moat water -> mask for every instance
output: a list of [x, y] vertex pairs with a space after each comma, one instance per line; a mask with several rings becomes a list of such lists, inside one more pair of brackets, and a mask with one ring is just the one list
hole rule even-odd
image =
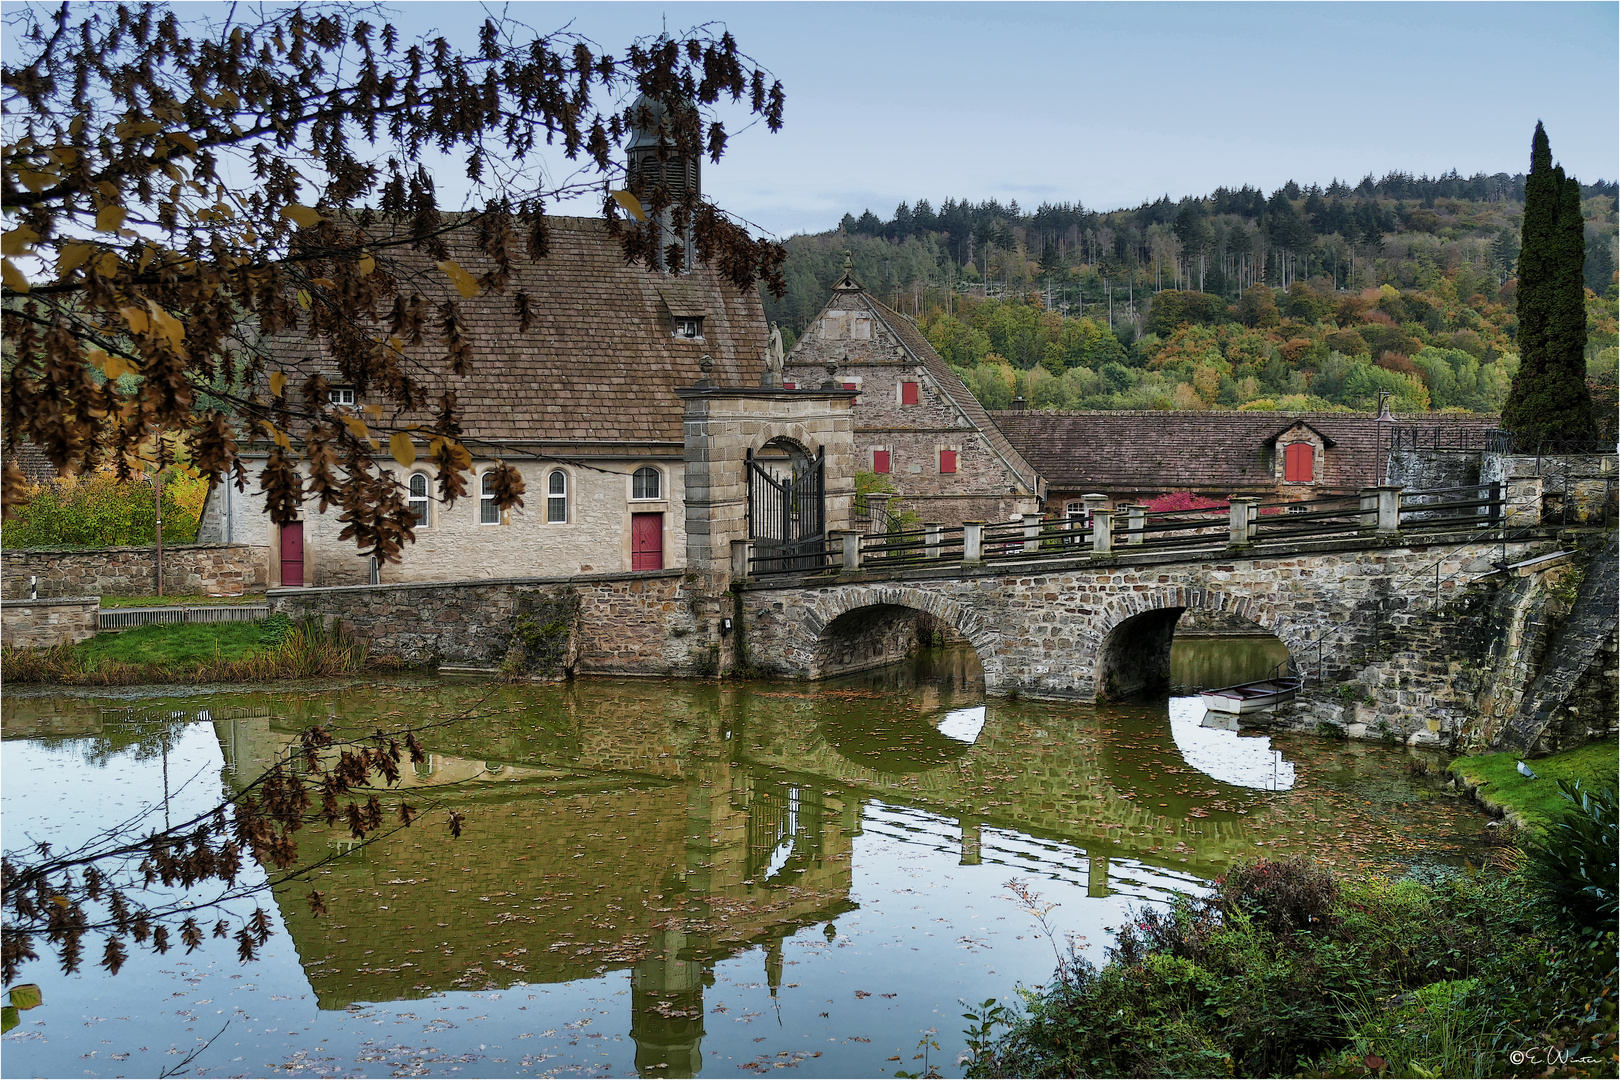
[[[45, 998], [3, 1042], [5, 1076], [153, 1076], [181, 1065], [191, 1076], [584, 1075], [730, 1076], [785, 1068], [804, 1076], [882, 1076], [929, 1067], [960, 1076], [964, 1002], [1016, 1001], [1015, 986], [1042, 984], [1070, 945], [1096, 962], [1130, 910], [1204, 887], [1237, 860], [1303, 855], [1347, 871], [1477, 859], [1485, 817], [1419, 775], [1406, 748], [1209, 727], [1195, 698], [1160, 698], [1104, 707], [985, 700], [977, 661], [967, 649], [941, 649], [903, 667], [824, 684], [593, 680], [537, 688], [432, 680], [247, 690], [155, 690], [110, 697], [8, 694], [3, 704], [4, 845], [9, 855], [43, 839], [63, 849], [130, 821], [183, 820], [255, 775], [316, 720], [358, 732], [420, 728], [429, 759], [401, 777], [418, 822], [260, 899], [276, 927], [259, 960], [241, 965], [229, 940], [133, 956], [116, 978], [93, 966], [102, 945], [87, 942], [85, 970], [66, 977], [47, 959], [24, 969]], [[1173, 683], [1208, 686], [1262, 676], [1286, 653], [1270, 638], [1186, 638], [1173, 654]], [[343, 853], [348, 833], [311, 826], [298, 834], [304, 858]], [[305, 898], [312, 886], [325, 894], [328, 913], [316, 919]], [[445, 826], [452, 809], [466, 817], [459, 840]]]

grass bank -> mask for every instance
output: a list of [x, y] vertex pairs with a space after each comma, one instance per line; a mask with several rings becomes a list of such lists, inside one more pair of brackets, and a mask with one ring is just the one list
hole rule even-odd
[[1517, 757], [1503, 753], [1458, 758], [1450, 763], [1447, 771], [1473, 790], [1481, 803], [1496, 812], [1502, 813], [1517, 825], [1544, 830], [1558, 820], [1569, 804], [1559, 793], [1558, 780], [1579, 780], [1584, 785], [1615, 785], [1620, 771], [1620, 745], [1613, 741], [1603, 741], [1527, 762], [1537, 779], [1526, 778], [1517, 772]]
[[350, 640], [337, 625], [327, 630], [318, 619], [295, 624], [282, 614], [250, 623], [153, 625], [116, 633], [105, 633], [78, 644], [39, 649], [0, 647], [0, 670], [7, 682], [86, 686], [116, 686], [149, 684], [242, 682], [341, 675], [359, 671], [367, 663], [365, 646]]

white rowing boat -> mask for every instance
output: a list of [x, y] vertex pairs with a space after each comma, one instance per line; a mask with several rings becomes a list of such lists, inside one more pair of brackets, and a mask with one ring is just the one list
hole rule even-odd
[[1258, 711], [1292, 701], [1303, 684], [1303, 678], [1295, 676], [1286, 676], [1250, 682], [1222, 688], [1203, 691], [1198, 695], [1205, 708], [1214, 712], [1238, 714]]

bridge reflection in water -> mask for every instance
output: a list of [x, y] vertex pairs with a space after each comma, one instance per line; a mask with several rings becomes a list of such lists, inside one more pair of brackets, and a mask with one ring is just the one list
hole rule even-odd
[[[985, 704], [971, 652], [944, 649], [908, 665], [814, 687], [789, 682], [707, 685], [605, 680], [542, 688], [439, 683], [165, 700], [134, 724], [131, 707], [7, 699], [5, 734], [126, 742], [161, 753], [164, 726], [207, 717], [219, 740], [228, 788], [252, 779], [313, 721], [357, 732], [477, 714], [424, 731], [429, 760], [400, 778], [405, 796], [426, 814], [417, 824], [335, 862], [315, 876], [330, 913], [316, 920], [306, 900], [310, 881], [279, 886], [275, 897], [320, 1009], [427, 997], [445, 991], [568, 983], [628, 971], [636, 1069], [644, 1075], [695, 1075], [702, 1067], [706, 993], [722, 960], [756, 952], [772, 997], [784, 985], [784, 943], [794, 935], [837, 936], [835, 924], [862, 903], [878, 909], [883, 896], [859, 893], [851, 866], [862, 847], [924, 844], [995, 877], [1059, 878], [1094, 898], [1161, 900], [1170, 886], [1196, 888], [1237, 861], [1312, 843], [1308, 830], [1402, 828], [1407, 810], [1386, 802], [1336, 818], [1313, 791], [1380, 748], [1334, 746], [1301, 769], [1297, 785], [1252, 783], [1258, 758], [1244, 775], [1201, 766], [1158, 701], [1132, 706]], [[354, 846], [345, 830], [310, 826], [299, 836], [305, 854]], [[451, 841], [441, 825], [450, 808], [467, 816], [467, 832]], [[1009, 982], [1043, 972], [1007, 972]]]

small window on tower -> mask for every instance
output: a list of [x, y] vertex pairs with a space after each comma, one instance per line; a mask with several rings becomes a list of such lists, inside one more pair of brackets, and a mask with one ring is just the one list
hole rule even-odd
[[676, 317], [675, 322], [675, 337], [685, 339], [698, 339], [703, 337], [703, 319], [699, 317]]
[[354, 407], [356, 403], [356, 390], [352, 387], [333, 387], [328, 390], [329, 403], [346, 407]]

